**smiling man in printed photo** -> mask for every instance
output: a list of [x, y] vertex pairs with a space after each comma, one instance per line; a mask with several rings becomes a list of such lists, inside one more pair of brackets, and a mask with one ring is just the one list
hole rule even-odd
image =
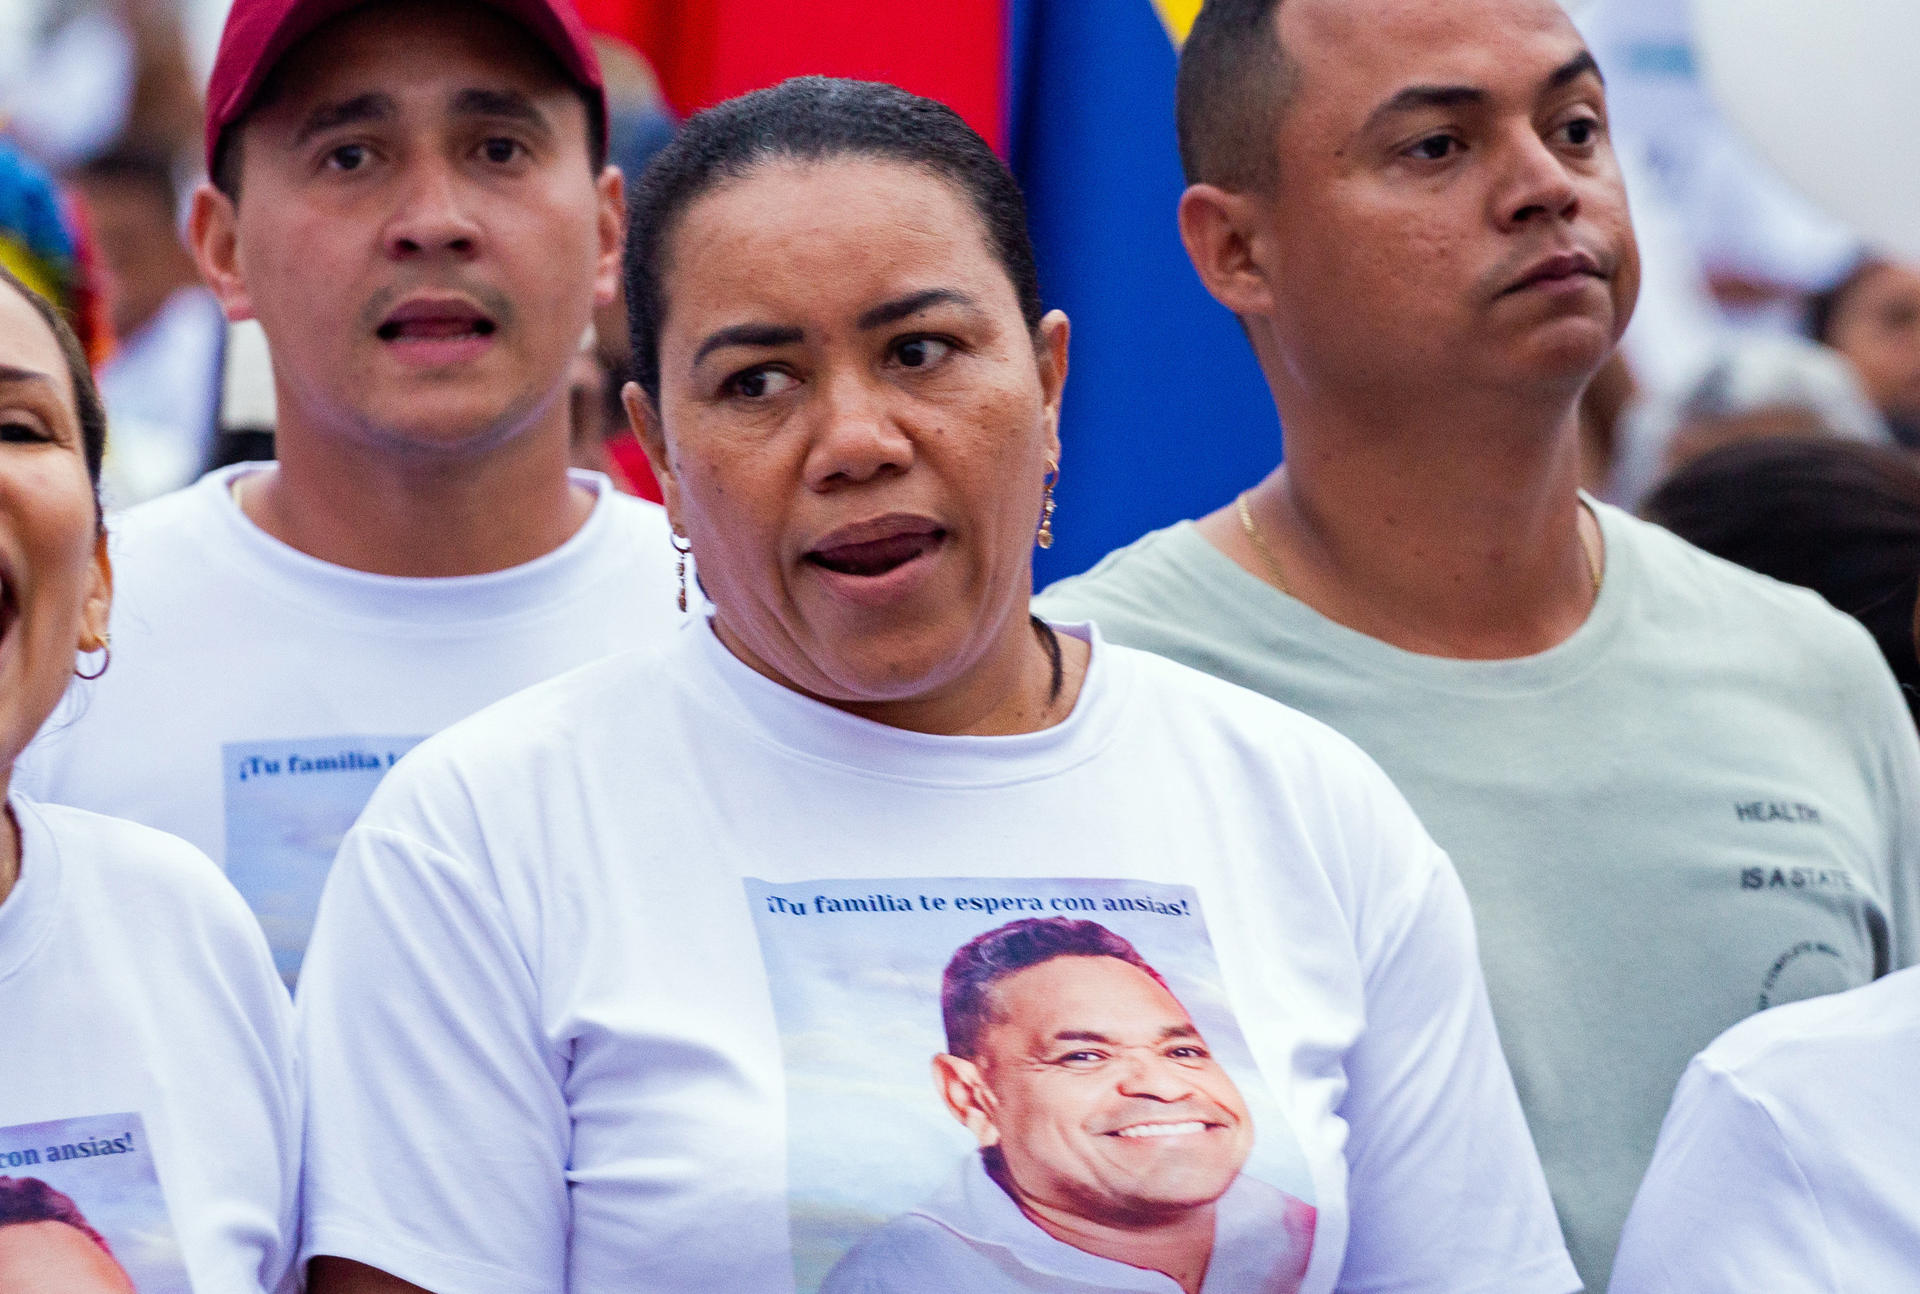
[[932, 1061], [939, 1097], [980, 1147], [938, 1194], [856, 1245], [828, 1277], [821, 1294], [861, 1294], [947, 1288], [992, 1294], [1058, 1289], [1063, 1279], [1102, 1289], [1178, 1289], [1187, 1294], [1296, 1290], [1311, 1254], [1315, 1209], [1244, 1172], [1256, 1135], [1243, 1095], [1166, 982], [1127, 940], [1093, 921], [1048, 918], [1018, 920], [976, 937], [954, 954], [943, 976], [942, 1006], [948, 1049]]

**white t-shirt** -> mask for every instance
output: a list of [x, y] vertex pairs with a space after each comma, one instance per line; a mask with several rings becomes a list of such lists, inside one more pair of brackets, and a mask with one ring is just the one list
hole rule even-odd
[[231, 885], [191, 846], [147, 828], [68, 808], [39, 805], [17, 793], [9, 800], [22, 836], [21, 878], [0, 908], [0, 1178], [38, 1178], [70, 1198], [145, 1294], [228, 1294], [292, 1289], [298, 1201], [300, 1118], [291, 1006], [258, 929]]
[[[828, 1275], [820, 1294], [922, 1294], [930, 1290], [964, 1291], [968, 1294], [1092, 1294], [1096, 1291], [1181, 1294], [1181, 1286], [1170, 1276], [1087, 1253], [1055, 1238], [1026, 1217], [974, 1153], [939, 1194], [861, 1241]], [[1310, 1256], [1315, 1226], [1314, 1209], [1244, 1172], [1216, 1203], [1214, 1243], [1200, 1294], [1241, 1294], [1274, 1288], [1277, 1281], [1297, 1283]], [[1289, 1236], [1304, 1242], [1288, 1250], [1298, 1258], [1274, 1271], [1275, 1219]]]
[[1610, 1288], [1614, 1294], [1873, 1294], [1920, 1289], [1920, 1025], [1920, 969], [1909, 969], [1843, 994], [1791, 1004], [1758, 1014], [1729, 1030], [1688, 1067], [1663, 1126], [1654, 1161], [1630, 1213]]
[[[426, 743], [384, 783], [346, 840], [329, 884], [299, 995], [303, 1053], [311, 1067], [304, 1253], [346, 1256], [444, 1294], [815, 1289], [851, 1246], [932, 1195], [976, 1144], [936, 1096], [928, 1061], [943, 1050], [941, 978], [955, 949], [1025, 922], [1078, 921], [1131, 941], [1231, 1080], [1254, 1136], [1242, 1169], [1318, 1211], [1305, 1278], [1275, 1291], [1567, 1291], [1577, 1288], [1490, 1020], [1468, 909], [1452, 868], [1378, 769], [1343, 737], [1277, 704], [1168, 662], [1098, 642], [1074, 714], [1053, 729], [1009, 737], [931, 737], [860, 720], [775, 684], [740, 663], [696, 620], [664, 648], [596, 663], [503, 702]], [[1059, 1133], [1092, 1154], [1131, 1154], [1114, 1139]], [[1275, 1262], [1291, 1259], [1278, 1217]]]
[[296, 974], [324, 878], [339, 841], [388, 765], [422, 738], [502, 697], [599, 657], [656, 639], [679, 619], [667, 522], [659, 506], [618, 494], [598, 474], [575, 474], [600, 497], [586, 523], [558, 549], [529, 563], [495, 573], [457, 578], [386, 578], [322, 562], [272, 538], [245, 517], [231, 495], [230, 482], [260, 465], [240, 464], [109, 520], [116, 579], [112, 665], [98, 682], [77, 684], [20, 763], [16, 783], [39, 799], [126, 818], [181, 836], [219, 862], [262, 921], [283, 977]]

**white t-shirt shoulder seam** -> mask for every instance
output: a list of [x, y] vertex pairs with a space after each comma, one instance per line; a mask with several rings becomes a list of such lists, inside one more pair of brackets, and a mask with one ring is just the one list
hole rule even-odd
[[15, 810], [38, 820], [37, 839], [53, 852], [63, 886], [72, 866], [65, 858], [73, 835], [81, 833], [110, 850], [99, 859], [84, 859], [81, 865], [112, 870], [120, 868], [119, 854], [138, 856], [144, 901], [170, 903], [176, 912], [199, 915], [210, 928], [236, 939], [251, 952], [258, 932], [255, 918], [212, 860], [184, 839], [139, 823], [72, 806], [39, 802], [21, 791], [8, 801]]
[[1826, 1221], [1818, 1193], [1806, 1173], [1800, 1157], [1782, 1125], [1774, 1102], [1742, 1080], [1737, 1072], [1717, 1063], [1709, 1056], [1702, 1056], [1694, 1062], [1709, 1085], [1708, 1090], [1719, 1087], [1725, 1094], [1725, 1098], [1750, 1108], [1763, 1124], [1779, 1156], [1793, 1171], [1795, 1189], [1813, 1208], [1817, 1217], [1824, 1250], [1832, 1247], [1832, 1232]]
[[[1370, 992], [1375, 986], [1375, 979], [1393, 964], [1395, 955], [1414, 931], [1419, 917], [1426, 908], [1428, 897], [1442, 874], [1442, 861], [1446, 855], [1436, 845], [1425, 849], [1423, 865], [1417, 873], [1410, 875], [1403, 891], [1393, 895], [1393, 908], [1380, 918], [1379, 933], [1372, 946], [1359, 948], [1362, 965], [1366, 968], [1366, 983]], [[1355, 937], [1357, 942], [1363, 935], [1358, 914], [1349, 914], [1356, 924]]]

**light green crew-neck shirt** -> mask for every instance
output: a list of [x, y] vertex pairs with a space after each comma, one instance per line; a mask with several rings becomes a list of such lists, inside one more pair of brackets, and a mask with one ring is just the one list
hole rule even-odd
[[1185, 523], [1151, 534], [1043, 594], [1036, 608], [1053, 621], [1095, 620], [1110, 640], [1154, 651], [1274, 697], [1344, 732], [1385, 768], [1453, 859], [1471, 897], [1497, 1023], [1576, 1264], [1590, 1291], [1605, 1290], [1619, 1235], [1677, 1081], [1690, 1058], [1736, 1021], [1764, 1007], [1856, 986], [1914, 960], [1920, 908], [1920, 744], [1893, 680], [1866, 631], [1813, 595], [1732, 566], [1616, 509], [1595, 505], [1606, 544], [1605, 581], [1590, 619], [1565, 642], [1537, 656], [1489, 662], [1414, 655], [1339, 625], [1245, 571]]

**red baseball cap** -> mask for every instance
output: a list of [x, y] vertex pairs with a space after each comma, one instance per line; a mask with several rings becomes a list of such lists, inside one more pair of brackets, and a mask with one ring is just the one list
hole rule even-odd
[[[223, 31], [206, 95], [205, 161], [211, 175], [222, 134], [249, 109], [272, 69], [298, 42], [323, 23], [350, 10], [381, 0], [234, 0]], [[585, 27], [570, 0], [477, 0], [516, 21], [540, 41], [586, 96], [597, 145], [605, 142], [606, 106], [602, 73]]]

